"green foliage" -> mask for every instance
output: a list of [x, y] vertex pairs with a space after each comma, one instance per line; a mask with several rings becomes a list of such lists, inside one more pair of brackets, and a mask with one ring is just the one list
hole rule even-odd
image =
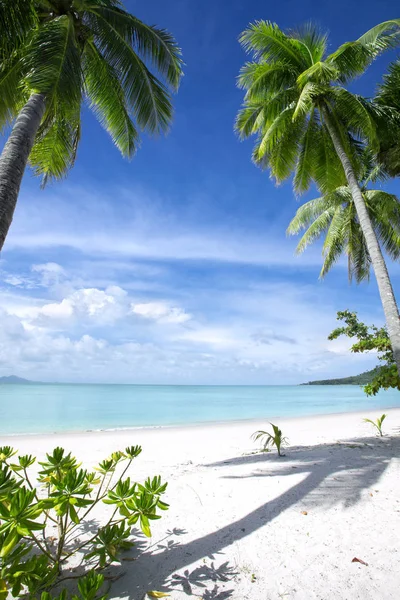
[[[323, 255], [324, 259], [320, 277], [323, 278], [343, 254], [347, 255], [349, 280], [355, 279], [358, 283], [370, 277], [371, 262], [363, 232], [360, 225], [351, 192], [349, 186], [343, 185], [320, 197], [305, 203], [297, 211], [288, 228], [287, 233], [293, 235], [297, 234], [302, 230], [306, 230], [297, 246], [297, 253], [301, 253], [313, 242], [325, 236]], [[373, 163], [370, 152], [363, 154], [364, 167], [360, 172], [362, 193], [374, 230], [383, 249], [394, 261], [400, 257], [400, 203], [397, 197], [380, 189], [368, 189], [369, 182], [380, 175]]]
[[375, 101], [377, 105], [383, 112], [382, 116], [379, 121], [379, 126], [380, 150], [378, 156], [379, 160], [390, 176], [395, 177], [400, 174], [400, 147], [399, 143], [400, 131], [400, 60], [398, 59], [390, 65], [387, 72], [383, 78], [382, 84], [379, 86], [377, 95]]
[[356, 41], [344, 44], [331, 54], [327, 54], [327, 35], [311, 24], [298, 31], [283, 32], [276, 24], [266, 21], [258, 21], [250, 25], [243, 33], [240, 40], [246, 52], [252, 55], [253, 60], [244, 65], [239, 75], [238, 85], [246, 91], [243, 106], [237, 117], [236, 129], [241, 138], [257, 136], [252, 159], [262, 168], [268, 168], [273, 178], [279, 183], [294, 174], [293, 182], [296, 193], [306, 192], [313, 180], [323, 194], [330, 193], [346, 184], [346, 177], [339, 157], [336, 153], [326, 124], [328, 118], [353, 166], [358, 177], [363, 169], [361, 154], [365, 144], [378, 149], [377, 126], [375, 120], [375, 112], [363, 98], [348, 91], [343, 85], [362, 73], [380, 53], [398, 44], [400, 40], [400, 19], [379, 24]]
[[374, 369], [366, 371], [358, 375], [340, 378], [335, 378], [324, 380], [316, 380], [305, 383], [300, 385], [360, 385], [364, 386], [371, 383], [380, 373], [380, 367], [375, 367]]
[[371, 424], [377, 429], [378, 435], [383, 436], [382, 425], [383, 422], [387, 415], [383, 414], [382, 416], [377, 418], [376, 421], [370, 420], [372, 419], [365, 418], [364, 421]]
[[83, 100], [87, 102], [122, 154], [127, 157], [133, 156], [139, 144], [139, 130], [156, 134], [167, 130], [172, 118], [171, 93], [177, 90], [182, 72], [181, 53], [173, 37], [163, 29], [147, 25], [123, 9], [121, 0], [76, 0], [72, 1], [0, 0], [0, 23], [2, 34], [0, 45], [0, 130], [12, 122], [30, 95], [35, 92], [45, 95], [46, 112], [30, 156], [30, 163], [45, 184], [49, 179], [63, 177], [74, 164], [81, 131], [80, 116]]
[[254, 441], [262, 440], [263, 446], [263, 451], [268, 451], [269, 446], [276, 446], [279, 456], [283, 456], [281, 452], [282, 447], [287, 444], [287, 438], [283, 437], [281, 429], [276, 425], [269, 423], [272, 427], [273, 431], [272, 433], [266, 431], [260, 430], [255, 432], [252, 437], [253, 437]]
[[337, 312], [337, 320], [344, 321], [345, 325], [334, 330], [328, 337], [329, 340], [333, 340], [343, 335], [358, 339], [350, 348], [351, 352], [360, 353], [372, 351], [377, 352], [378, 360], [382, 363], [379, 367], [378, 374], [373, 378], [372, 382], [364, 386], [364, 390], [367, 395], [376, 395], [379, 390], [393, 388], [400, 390], [400, 379], [394, 358], [391, 344], [386, 327], [377, 327], [374, 325], [369, 326], [360, 321], [357, 316], [357, 313], [346, 310]]
[[[5, 600], [10, 592], [15, 597], [26, 597], [43, 600], [67, 600], [66, 591], [52, 597], [51, 592], [67, 574], [72, 565], [90, 569], [78, 581], [78, 589], [72, 600], [99, 600], [107, 596], [99, 594], [104, 583], [104, 576], [99, 572], [114, 562], [120, 561], [121, 553], [131, 548], [134, 544], [131, 533], [132, 525], [138, 523], [145, 536], [151, 536], [150, 522], [161, 517], [158, 511], [168, 510], [168, 505], [160, 499], [168, 487], [159, 476], [146, 479], [142, 485], [125, 476], [133, 461], [141, 452], [141, 447], [133, 446], [114, 453], [99, 464], [93, 472], [84, 469], [73, 455], [58, 447], [46, 456], [46, 460], [40, 462], [35, 484], [30, 472], [36, 460], [32, 455], [16, 456], [17, 452], [9, 446], [0, 447], [0, 600]], [[99, 523], [96, 530], [89, 534], [87, 525], [90, 512], [101, 504], [110, 506], [109, 514], [104, 524]]]

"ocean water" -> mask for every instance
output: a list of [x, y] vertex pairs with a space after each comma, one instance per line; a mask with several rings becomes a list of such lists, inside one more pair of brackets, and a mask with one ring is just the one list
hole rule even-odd
[[188, 386], [48, 384], [20, 385], [0, 385], [0, 434], [60, 432], [198, 423], [248, 419], [270, 419], [274, 417], [290, 417], [395, 407], [400, 407], [400, 392], [395, 390], [380, 393], [375, 397], [368, 398], [358, 386]]

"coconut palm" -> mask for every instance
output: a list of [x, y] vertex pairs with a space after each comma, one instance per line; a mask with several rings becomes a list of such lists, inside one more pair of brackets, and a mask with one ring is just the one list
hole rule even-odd
[[[296, 249], [297, 253], [302, 253], [310, 244], [325, 236], [323, 247], [323, 264], [320, 275], [322, 279], [343, 254], [347, 255], [349, 281], [355, 279], [358, 283], [364, 280], [369, 280], [370, 274], [371, 260], [361, 227], [349, 185], [344, 185], [315, 199], [309, 201], [302, 205], [297, 211], [287, 230], [289, 235], [294, 235], [305, 229]], [[369, 184], [380, 172], [373, 168], [367, 155], [364, 176], [360, 184], [363, 197], [373, 228], [381, 246], [389, 257], [395, 260], [400, 257], [400, 201], [395, 195], [387, 193], [381, 189], [368, 189]]]
[[57, 179], [65, 175], [74, 163], [81, 132], [80, 111], [85, 100], [124, 157], [131, 157], [138, 147], [140, 130], [153, 134], [167, 130], [172, 118], [171, 92], [177, 89], [182, 72], [181, 53], [172, 36], [165, 30], [149, 26], [124, 10], [120, 0], [0, 0], [0, 25], [2, 33], [0, 44], [0, 128], [14, 124], [0, 159], [0, 251], [3, 245], [11, 223], [22, 179], [28, 160], [37, 175], [42, 176], [44, 185], [51, 178]]
[[253, 55], [253, 60], [244, 64], [239, 77], [239, 86], [246, 90], [244, 104], [237, 117], [236, 128], [242, 139], [256, 133], [257, 137], [252, 159], [262, 168], [268, 168], [277, 182], [284, 181], [294, 172], [294, 187], [297, 194], [306, 191], [313, 180], [323, 195], [345, 185], [349, 188], [368, 252], [376, 277], [397, 366], [400, 374], [400, 322], [398, 309], [384, 259], [359, 182], [363, 166], [362, 151], [365, 144], [377, 149], [378, 141], [374, 112], [363, 98], [348, 91], [344, 86], [363, 72], [379, 53], [398, 44], [400, 37], [400, 18], [377, 25], [356, 41], [344, 44], [331, 54], [327, 55], [327, 36], [310, 24], [299, 31], [284, 32], [275, 24], [265, 21], [256, 22], [242, 33], [241, 42], [245, 50]]

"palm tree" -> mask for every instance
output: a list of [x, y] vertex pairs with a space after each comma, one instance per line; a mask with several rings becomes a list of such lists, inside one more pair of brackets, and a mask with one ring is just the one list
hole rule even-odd
[[37, 175], [43, 176], [43, 186], [50, 179], [63, 177], [74, 164], [81, 132], [80, 115], [83, 101], [86, 101], [123, 156], [131, 157], [139, 145], [139, 130], [154, 134], [167, 130], [172, 118], [171, 91], [177, 90], [182, 72], [181, 52], [173, 38], [166, 30], [147, 25], [124, 10], [121, 0], [0, 0], [0, 25], [2, 36], [0, 43], [0, 129], [15, 123], [0, 158], [0, 251], [3, 246], [12, 220], [21, 182], [28, 160]]
[[294, 172], [294, 188], [297, 194], [306, 191], [314, 180], [323, 195], [348, 185], [376, 278], [397, 365], [400, 374], [400, 322], [398, 309], [384, 259], [359, 182], [362, 169], [362, 150], [366, 143], [376, 149], [378, 142], [374, 112], [363, 98], [349, 91], [343, 86], [361, 74], [379, 53], [398, 44], [400, 37], [400, 18], [377, 25], [356, 41], [343, 44], [333, 54], [327, 55], [327, 36], [310, 24], [301, 30], [285, 33], [275, 24], [265, 21], [256, 22], [243, 32], [240, 40], [245, 50], [253, 54], [253, 60], [244, 64], [239, 77], [239, 86], [246, 90], [244, 104], [237, 117], [236, 128], [242, 139], [256, 133], [257, 139], [252, 158], [262, 168], [268, 168], [277, 182], [284, 181]]
[[[305, 231], [296, 248], [297, 253], [302, 253], [312, 243], [325, 236], [323, 247], [323, 265], [319, 277], [324, 277], [343, 254], [347, 255], [349, 280], [355, 279], [357, 283], [370, 278], [371, 260], [363, 233], [361, 229], [351, 191], [348, 185], [344, 185], [315, 199], [308, 201], [298, 209], [287, 230], [288, 235], [295, 235], [304, 229]], [[394, 261], [400, 257], [400, 201], [396, 196], [379, 189], [368, 189], [368, 184], [377, 178], [377, 171], [368, 159], [365, 166], [365, 171], [361, 179], [360, 186], [373, 228], [382, 248]]]

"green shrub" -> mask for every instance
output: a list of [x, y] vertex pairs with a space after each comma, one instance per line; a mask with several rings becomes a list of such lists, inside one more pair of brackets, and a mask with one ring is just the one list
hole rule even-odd
[[281, 452], [282, 447], [287, 444], [287, 438], [283, 437], [281, 429], [277, 426], [271, 423], [270, 424], [273, 429], [272, 433], [266, 431], [260, 430], [255, 432], [252, 437], [255, 441], [262, 440], [263, 446], [263, 451], [268, 451], [270, 446], [276, 446], [279, 456], [283, 456]]
[[371, 424], [377, 429], [378, 435], [383, 436], [382, 425], [383, 422], [387, 415], [385, 414], [384, 413], [381, 417], [376, 419], [376, 421], [370, 420], [372, 419], [365, 418], [363, 421]]
[[[133, 461], [141, 452], [141, 447], [135, 446], [114, 453], [91, 471], [82, 468], [76, 458], [62, 448], [55, 448], [52, 454], [47, 454], [47, 460], [39, 463], [40, 469], [34, 480], [31, 473], [36, 458], [30, 455], [15, 457], [17, 453], [12, 447], [0, 447], [0, 600], [5, 600], [9, 593], [18, 598], [24, 597], [43, 600], [66, 600], [67, 595], [65, 591], [54, 597], [50, 593], [68, 574], [72, 557], [74, 566], [79, 565], [83, 575], [77, 582], [77, 594], [72, 596], [72, 600], [92, 600], [106, 597], [102, 591], [104, 576], [99, 572], [120, 559], [121, 552], [126, 551], [133, 546], [131, 531], [133, 525], [138, 524], [146, 536], [151, 536], [150, 521], [161, 518], [159, 511], [168, 509], [168, 505], [161, 500], [167, 486], [159, 476], [148, 478], [142, 485], [125, 476]], [[103, 524], [98, 524], [89, 535], [88, 518], [93, 516], [92, 510], [101, 503], [109, 505], [108, 520]]]

